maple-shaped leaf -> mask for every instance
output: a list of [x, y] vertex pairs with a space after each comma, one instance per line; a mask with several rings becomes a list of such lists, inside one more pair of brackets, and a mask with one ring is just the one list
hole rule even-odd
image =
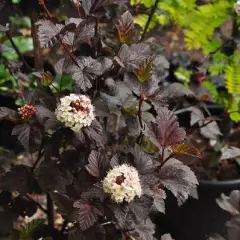
[[125, 72], [124, 75], [124, 81], [127, 85], [135, 94], [139, 96], [143, 94], [144, 99], [151, 101], [151, 102], [156, 110], [156, 111], [161, 108], [167, 106], [167, 100], [163, 92], [160, 88], [159, 86], [159, 82], [155, 75], [154, 75], [149, 79], [142, 83], [140, 83], [135, 73]]
[[24, 123], [15, 126], [12, 131], [12, 135], [17, 135], [17, 137], [19, 141], [26, 150], [30, 152], [34, 152], [34, 151], [38, 150], [42, 140], [42, 134], [41, 130], [37, 127], [33, 125], [30, 125], [26, 123]]
[[137, 76], [140, 82], [142, 83], [151, 78], [153, 73], [154, 57], [151, 56], [141, 63], [135, 71], [135, 73]]
[[121, 18], [118, 25], [116, 25], [119, 37], [120, 43], [132, 43], [134, 42], [136, 37], [136, 33], [134, 23], [134, 19], [130, 12], [128, 11], [126, 11], [121, 17]]
[[189, 195], [191, 191], [192, 187], [193, 187], [198, 184], [197, 178], [192, 170], [181, 162], [175, 159], [171, 158], [166, 162], [160, 170], [158, 174], [159, 179], [161, 184], [166, 188], [171, 191], [176, 198], [177, 198], [179, 205], [180, 205], [185, 202]]
[[219, 136], [222, 135], [222, 134], [216, 121], [206, 120], [202, 121], [201, 120], [200, 127], [200, 133], [205, 137], [209, 139], [213, 139], [214, 140], [218, 139]]
[[83, 231], [87, 230], [89, 228], [95, 224], [97, 222], [98, 216], [102, 216], [103, 214], [103, 213], [100, 209], [88, 202], [84, 202], [80, 200], [80, 201], [75, 202], [73, 206], [78, 209], [78, 216], [77, 220], [79, 224], [80, 229]]
[[81, 199], [85, 201], [89, 201], [98, 200], [101, 202], [105, 202], [103, 201], [109, 196], [104, 192], [102, 183], [100, 182], [95, 184], [94, 185], [94, 186], [90, 188], [87, 192], [83, 192], [81, 195]]
[[150, 155], [149, 155], [141, 150], [140, 146], [137, 144], [136, 143], [134, 147], [131, 151], [134, 157], [134, 161], [136, 165], [139, 172], [139, 173], [144, 174], [151, 172], [154, 168], [154, 165], [153, 160]]
[[[72, 29], [69, 31], [67, 31], [63, 38], [63, 42], [71, 46], [72, 46], [77, 43], [79, 44], [80, 43], [86, 42], [95, 36], [95, 23], [91, 22], [87, 20], [79, 19], [81, 20], [77, 26], [75, 27], [77, 28]], [[67, 28], [67, 22], [66, 24], [65, 22], [66, 26], [65, 28]]]
[[60, 75], [67, 75], [69, 74], [69, 70], [68, 72], [69, 68], [73, 67], [72, 66], [72, 60], [68, 58], [61, 58], [54, 66], [56, 72]]
[[84, 131], [86, 137], [92, 141], [93, 141], [97, 144], [96, 145], [100, 147], [104, 147], [107, 141], [106, 135], [99, 121], [95, 120], [94, 119], [91, 125], [92, 126], [86, 127], [82, 130]]
[[186, 133], [184, 129], [179, 127], [179, 123], [178, 123], [176, 115], [172, 112], [166, 108], [162, 108], [158, 110], [158, 115], [155, 122], [153, 122], [149, 123], [146, 132], [146, 134], [155, 145], [159, 147], [163, 147], [163, 148], [177, 144], [183, 141], [186, 135]]
[[170, 234], [165, 234], [161, 236], [161, 240], [174, 240], [171, 236]]
[[160, 212], [165, 213], [165, 204], [164, 200], [166, 199], [166, 192], [163, 190], [158, 177], [151, 175], [146, 175], [148, 176], [143, 176], [142, 181], [142, 186], [145, 194], [153, 198], [154, 199], [153, 204], [153, 209], [155, 209]]
[[121, 67], [126, 68], [127, 71], [133, 71], [138, 68], [138, 66], [142, 63], [149, 57], [150, 57], [150, 50], [149, 45], [148, 45], [144, 43], [140, 43], [136, 44], [132, 44], [130, 47], [126, 44], [123, 44], [120, 49], [117, 57], [115, 57], [115, 60]]
[[221, 158], [219, 159], [224, 160], [229, 159], [233, 159], [240, 156], [240, 148], [234, 147], [232, 146], [226, 149], [224, 148], [222, 152]]
[[108, 6], [110, 4], [114, 3], [114, 0], [82, 0], [82, 1], [81, 5], [84, 10], [85, 14], [87, 15], [98, 16], [103, 14], [104, 12], [104, 7]]
[[127, 221], [127, 217], [129, 212], [129, 207], [126, 205], [117, 205], [113, 204], [115, 205], [110, 205], [110, 207], [114, 214], [114, 216], [120, 228], [124, 229]]
[[53, 112], [47, 108], [41, 105], [37, 105], [35, 106], [36, 112], [36, 116], [39, 122], [43, 125], [46, 130], [51, 129], [52, 129], [56, 126], [57, 122], [56, 117], [54, 113], [55, 112]]
[[101, 174], [100, 173], [101, 170], [100, 169], [102, 162], [102, 156], [100, 152], [94, 150], [92, 151], [91, 152], [88, 158], [88, 160], [89, 164], [85, 166], [87, 167], [86, 168], [90, 175], [94, 176], [95, 177], [99, 178]]
[[57, 38], [64, 25], [60, 24], [56, 24], [56, 26], [52, 21], [48, 20], [39, 20], [36, 24], [38, 27], [38, 37], [40, 44], [41, 47], [43, 48], [47, 47], [51, 47], [57, 42], [58, 38]]
[[0, 120], [4, 120], [4, 119], [9, 121], [16, 122], [18, 121], [18, 116], [17, 111], [10, 109], [6, 107], [0, 107]]
[[173, 153], [187, 155], [195, 157], [199, 157], [200, 159], [201, 155], [201, 154], [199, 150], [192, 145], [187, 143], [180, 143], [178, 144], [177, 144], [171, 147], [171, 148], [173, 152]]
[[[69, 45], [73, 45], [75, 39], [78, 35], [77, 39], [81, 40], [86, 39], [90, 39], [93, 35], [94, 29], [91, 28], [93, 27], [87, 29], [90, 32], [84, 32], [86, 29], [86, 25], [83, 24], [87, 22], [82, 19], [78, 18], [70, 18], [66, 20], [64, 24], [58, 24], [60, 23], [54, 24], [52, 21], [48, 20], [39, 20], [36, 24], [38, 27], [38, 37], [40, 44], [41, 48], [48, 47], [52, 47], [59, 40]], [[79, 34], [75, 34], [75, 32], [77, 33]]]
[[143, 240], [154, 240], [155, 226], [153, 222], [152, 222], [149, 217], [147, 220], [141, 220], [139, 219], [134, 222], [134, 221], [129, 222], [129, 229], [132, 229], [128, 231], [129, 235], [133, 237], [134, 239]]
[[142, 197], [137, 199], [133, 202], [128, 203], [129, 209], [136, 217], [136, 218], [140, 219], [145, 220], [149, 217], [150, 209], [151, 209], [152, 201], [149, 197], [143, 196]]
[[190, 124], [192, 126], [197, 123], [199, 123], [199, 122], [204, 120], [205, 118], [203, 112], [199, 109], [195, 107], [190, 107], [189, 109], [191, 112], [190, 119], [191, 117]]
[[77, 59], [78, 65], [78, 66], [74, 64], [68, 69], [68, 72], [73, 75], [72, 76], [74, 82], [73, 82], [76, 86], [76, 88], [81, 90], [85, 92], [92, 87], [92, 81], [98, 76], [102, 74], [102, 67], [100, 63], [96, 60], [90, 57], [81, 57]]
[[4, 173], [0, 174], [0, 189], [3, 190], [11, 192], [16, 191], [17, 191], [22, 194], [31, 193], [33, 185], [34, 185], [34, 181], [30, 168], [26, 166], [22, 165], [19, 165], [12, 167], [10, 170]]
[[228, 212], [233, 216], [239, 215], [240, 213], [240, 192], [239, 190], [235, 190], [231, 192], [229, 196], [224, 195], [226, 194], [221, 194], [221, 198], [218, 198], [216, 201], [219, 206], [220, 207], [224, 210]]

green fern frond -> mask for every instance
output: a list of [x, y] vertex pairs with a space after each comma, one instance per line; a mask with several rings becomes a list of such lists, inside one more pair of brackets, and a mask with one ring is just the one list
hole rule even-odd
[[228, 65], [225, 70], [226, 87], [229, 93], [233, 95], [238, 94], [240, 93], [240, 65], [239, 63], [235, 63], [232, 65]]

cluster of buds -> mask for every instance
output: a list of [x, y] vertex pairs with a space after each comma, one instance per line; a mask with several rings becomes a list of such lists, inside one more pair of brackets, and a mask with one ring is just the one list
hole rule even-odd
[[128, 164], [125, 164], [115, 167], [108, 173], [103, 182], [103, 188], [105, 192], [111, 195], [111, 199], [117, 203], [121, 203], [125, 200], [127, 202], [131, 202], [135, 197], [136, 196], [140, 197], [142, 194], [142, 190], [139, 177], [137, 170], [133, 167], [126, 165]]
[[234, 5], [235, 11], [238, 16], [240, 16], [240, 0], [238, 0]]
[[35, 108], [33, 107], [35, 106], [25, 104], [23, 107], [19, 108], [18, 109], [18, 113], [21, 117], [23, 119], [30, 119], [36, 112]]
[[83, 127], [90, 126], [95, 117], [94, 113], [94, 109], [91, 103], [91, 102], [90, 98], [84, 95], [69, 94], [71, 95], [67, 96], [66, 96], [60, 99], [60, 102], [55, 112], [57, 119], [61, 122], [65, 124], [65, 126], [70, 128], [74, 131], [77, 132]]

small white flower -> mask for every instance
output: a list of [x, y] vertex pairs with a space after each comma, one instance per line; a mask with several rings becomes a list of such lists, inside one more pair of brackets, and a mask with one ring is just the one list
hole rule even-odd
[[139, 177], [137, 170], [133, 167], [126, 164], [123, 164], [123, 165], [115, 167], [108, 173], [103, 182], [103, 188], [105, 192], [110, 194], [112, 200], [118, 203], [122, 203], [124, 200], [128, 202], [131, 202], [134, 198], [136, 196], [140, 197], [142, 194], [142, 190]]
[[94, 109], [91, 103], [91, 102], [90, 98], [84, 95], [71, 94], [68, 96], [66, 96], [60, 99], [60, 102], [55, 112], [56, 118], [61, 122], [65, 124], [65, 126], [71, 128], [73, 131], [78, 132], [81, 128], [86, 126], [90, 126], [95, 117], [94, 113]]

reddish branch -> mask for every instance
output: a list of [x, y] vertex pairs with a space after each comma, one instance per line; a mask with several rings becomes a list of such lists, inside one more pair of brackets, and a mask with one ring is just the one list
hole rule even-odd
[[143, 128], [142, 115], [142, 110], [141, 110], [144, 99], [143, 95], [143, 91], [144, 90], [140, 89], [140, 93], [141, 91], [139, 100], [138, 115], [139, 121], [141, 128]]
[[[60, 37], [60, 42], [62, 46], [67, 54], [75, 64], [79, 67], [80, 67], [76, 58], [71, 52], [68, 47], [63, 41]], [[39, 0], [49, 20], [52, 21], [52, 17], [50, 13], [47, 8], [46, 4], [45, 4], [44, 0]]]

